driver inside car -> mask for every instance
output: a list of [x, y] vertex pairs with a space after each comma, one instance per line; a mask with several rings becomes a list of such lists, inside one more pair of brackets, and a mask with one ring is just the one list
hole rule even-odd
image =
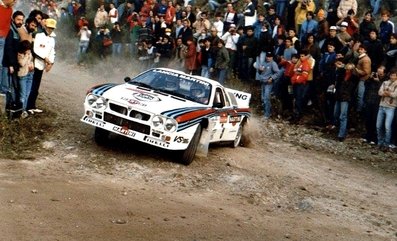
[[179, 88], [179, 86], [178, 82], [174, 79], [166, 79], [165, 82], [164, 86], [164, 90], [172, 92], [176, 92]]
[[192, 85], [190, 92], [191, 92], [191, 96], [194, 100], [195, 101], [203, 104], [207, 104], [208, 102], [208, 98], [206, 96], [204, 87], [199, 85], [194, 85], [193, 87]]

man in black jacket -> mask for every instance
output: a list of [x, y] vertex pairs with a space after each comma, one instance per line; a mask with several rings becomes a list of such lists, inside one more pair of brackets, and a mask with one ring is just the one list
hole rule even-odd
[[18, 28], [22, 27], [24, 20], [24, 14], [20, 11], [15, 11], [12, 16], [11, 28], [9, 32], [5, 41], [4, 55], [2, 63], [3, 66], [1, 75], [3, 76], [1, 86], [1, 91], [5, 93], [10, 93], [7, 96], [7, 103], [9, 104], [17, 99], [16, 94], [16, 86], [17, 88], [16, 79], [16, 75], [19, 66], [17, 58], [17, 51], [19, 44], [20, 40], [20, 36], [18, 32]]

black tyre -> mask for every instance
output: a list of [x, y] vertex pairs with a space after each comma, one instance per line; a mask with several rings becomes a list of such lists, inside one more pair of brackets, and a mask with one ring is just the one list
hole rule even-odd
[[246, 118], [240, 125], [236, 136], [235, 139], [231, 144], [232, 147], [235, 148], [239, 146], [242, 146], [247, 147], [251, 144], [251, 140], [248, 132], [248, 122]]
[[240, 124], [239, 129], [238, 128], [237, 134], [233, 142], [232, 143], [232, 147], [235, 148], [239, 146], [241, 142], [243, 134], [243, 130], [244, 130], [243, 124]]
[[110, 132], [104, 129], [97, 127], [95, 129], [94, 137], [95, 141], [98, 145], [102, 145], [106, 144], [109, 138], [109, 136]]
[[180, 162], [185, 165], [189, 165], [193, 160], [195, 156], [199, 142], [201, 135], [202, 127], [199, 125], [196, 130], [196, 131], [189, 144], [186, 150], [183, 151], [180, 157]]

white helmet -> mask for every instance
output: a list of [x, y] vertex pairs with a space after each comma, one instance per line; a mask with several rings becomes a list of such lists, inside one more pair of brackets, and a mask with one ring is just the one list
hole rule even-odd
[[191, 86], [190, 91], [193, 97], [196, 98], [203, 98], [205, 95], [205, 90], [203, 86], [198, 84], [196, 84]]
[[165, 90], [170, 91], [174, 91], [178, 90], [179, 85], [178, 84], [176, 80], [174, 79], [168, 79], [168, 77], [165, 81], [164, 88]]

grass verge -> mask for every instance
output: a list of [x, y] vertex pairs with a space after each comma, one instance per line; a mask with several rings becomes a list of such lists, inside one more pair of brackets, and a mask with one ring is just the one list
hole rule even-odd
[[9, 119], [4, 115], [0, 115], [0, 158], [7, 159], [35, 159], [35, 153], [39, 153], [42, 148], [41, 144], [46, 138], [50, 134], [56, 129], [55, 123], [56, 113], [44, 109], [44, 113], [32, 115], [25, 119], [17, 118], [13, 119]]

